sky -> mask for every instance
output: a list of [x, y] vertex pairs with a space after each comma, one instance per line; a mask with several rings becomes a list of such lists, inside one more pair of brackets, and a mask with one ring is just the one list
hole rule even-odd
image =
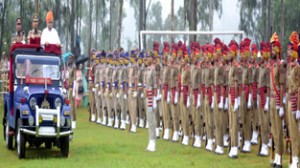
[[[219, 18], [217, 12], [214, 12], [214, 16], [213, 29], [215, 31], [234, 31], [238, 30], [240, 20], [239, 13], [239, 7], [237, 4], [237, 0], [223, 0], [222, 3], [223, 12], [221, 18]], [[129, 0], [125, 0], [124, 3], [124, 9], [126, 12], [127, 16], [124, 18], [123, 23], [122, 41], [121, 42], [123, 47], [127, 49], [127, 39], [130, 39], [132, 41], [138, 41], [138, 33], [135, 26], [134, 11], [134, 10], [130, 5]], [[162, 5], [162, 18], [164, 21], [171, 12], [171, 0], [152, 0], [152, 4], [157, 3], [155, 2], [160, 1]], [[174, 13], [176, 14], [178, 10], [182, 5], [183, 7], [184, 0], [174, 0]], [[219, 38], [223, 41], [228, 44], [229, 42], [233, 37], [234, 36], [219, 36]], [[150, 0], [147, 0], [147, 5], [149, 1]]]

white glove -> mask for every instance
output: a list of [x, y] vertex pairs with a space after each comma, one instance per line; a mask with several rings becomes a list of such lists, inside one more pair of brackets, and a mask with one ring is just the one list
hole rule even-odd
[[167, 104], [169, 104], [171, 100], [171, 96], [169, 90], [167, 93]]
[[226, 110], [228, 110], [228, 98], [226, 96], [224, 108]]
[[296, 115], [296, 119], [299, 120], [300, 118], [300, 110], [297, 110]]
[[115, 87], [115, 83], [114, 84], [113, 82], [112, 87]]
[[142, 92], [140, 96], [142, 98], [144, 98], [144, 94]]
[[95, 87], [98, 88], [99, 86], [99, 84], [96, 84]]
[[73, 90], [72, 95], [73, 98], [75, 98], [75, 90]]
[[238, 106], [240, 106], [240, 99], [241, 99], [239, 95], [238, 100]]
[[92, 88], [92, 92], [96, 92], [96, 89], [94, 88]]
[[104, 94], [105, 98], [108, 94], [108, 90], [106, 90]]
[[279, 112], [279, 116], [282, 118], [284, 115], [284, 111], [283, 107], [280, 107]]
[[248, 99], [247, 108], [250, 109], [252, 104], [251, 101], [252, 103], [252, 94], [249, 94]]
[[155, 95], [153, 98], [153, 108], [156, 109], [157, 107], [157, 101]]
[[284, 95], [283, 100], [283, 104], [286, 104], [286, 95]]
[[118, 97], [120, 96], [118, 92], [116, 95], [117, 98], [120, 98]]
[[160, 88], [159, 90], [158, 88], [157, 93], [156, 99], [157, 101], [161, 100]]
[[238, 103], [238, 98], [235, 98], [234, 105], [234, 112], [236, 112], [237, 111], [239, 106]]
[[126, 101], [127, 98], [127, 95], [125, 93], [123, 97]]
[[214, 96], [212, 96], [212, 98], [211, 109], [214, 109]]
[[98, 96], [101, 96], [101, 91], [98, 91]]
[[201, 104], [201, 96], [202, 95], [198, 94], [197, 103], [197, 108], [200, 108]]
[[187, 99], [187, 108], [191, 107], [190, 106], [190, 96], [188, 96]]
[[266, 102], [264, 107], [264, 111], [268, 111], [269, 109], [269, 97], [266, 97]]
[[174, 104], [177, 104], [178, 102], [178, 94], [180, 93], [176, 92], [175, 93]]
[[257, 97], [257, 102], [256, 100], [257, 106], [258, 107], [260, 107], [258, 96]]
[[107, 88], [109, 88], [109, 86], [111, 85], [107, 84]]
[[223, 109], [224, 103], [224, 97], [222, 95], [220, 98], [220, 104], [219, 102], [218, 107], [219, 109]]
[[112, 92], [110, 92], [109, 96], [112, 97]]
[[135, 90], [133, 93], [133, 97], [136, 98], [137, 96], [137, 92]]

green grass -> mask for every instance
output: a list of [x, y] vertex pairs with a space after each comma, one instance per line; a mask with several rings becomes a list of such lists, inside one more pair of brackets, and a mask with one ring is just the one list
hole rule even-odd
[[[138, 129], [136, 134], [114, 129], [88, 122], [88, 116], [87, 109], [78, 109], [78, 115], [77, 128], [75, 131], [75, 137], [73, 141], [70, 145], [70, 153], [69, 158], [62, 158], [58, 149], [55, 147], [51, 150], [44, 149], [44, 145], [39, 149], [31, 148], [27, 148], [25, 160], [19, 160], [16, 149], [12, 151], [6, 149], [1, 127], [0, 132], [1, 137], [0, 150], [0, 168], [10, 167], [41, 167], [45, 168], [62, 167], [69, 167], [74, 168], [79, 167], [83, 168], [100, 167], [136, 167], [140, 168], [147, 167], [211, 167], [215, 168], [222, 167], [255, 167], [259, 168], [264, 167], [269, 167], [269, 157], [262, 158], [256, 156], [258, 147], [254, 146], [252, 153], [248, 154], [239, 153], [239, 158], [235, 160], [229, 159], [227, 155], [220, 156], [206, 151], [203, 147], [201, 149], [197, 149], [190, 146], [184, 146], [180, 144], [161, 140], [157, 140], [157, 151], [153, 153], [147, 152], [145, 150], [148, 140], [148, 133], [147, 129]], [[288, 166], [288, 156], [284, 155], [284, 167]]]

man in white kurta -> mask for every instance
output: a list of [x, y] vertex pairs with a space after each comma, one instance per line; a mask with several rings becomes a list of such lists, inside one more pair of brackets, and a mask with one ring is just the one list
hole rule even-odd
[[49, 11], [47, 14], [46, 18], [47, 26], [43, 31], [41, 37], [41, 44], [42, 46], [46, 46], [50, 44], [54, 44], [55, 45], [60, 46], [61, 42], [57, 32], [55, 28], [53, 28], [53, 15], [52, 11]]

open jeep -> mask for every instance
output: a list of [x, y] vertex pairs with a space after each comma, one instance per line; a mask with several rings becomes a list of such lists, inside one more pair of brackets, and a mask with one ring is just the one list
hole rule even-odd
[[66, 157], [68, 157], [69, 151], [69, 142], [73, 132], [71, 126], [71, 118], [72, 114], [66, 94], [63, 90], [61, 65], [61, 55], [53, 52], [48, 52], [39, 46], [18, 44], [11, 47], [10, 52], [9, 92], [4, 94], [4, 115], [3, 119], [4, 137], [8, 149], [13, 149], [13, 139], [15, 139], [15, 146], [17, 149], [19, 158], [25, 158], [26, 146], [27, 141], [30, 147], [34, 146], [38, 148], [44, 143], [46, 148], [50, 149], [54, 146], [60, 147], [61, 154]]

